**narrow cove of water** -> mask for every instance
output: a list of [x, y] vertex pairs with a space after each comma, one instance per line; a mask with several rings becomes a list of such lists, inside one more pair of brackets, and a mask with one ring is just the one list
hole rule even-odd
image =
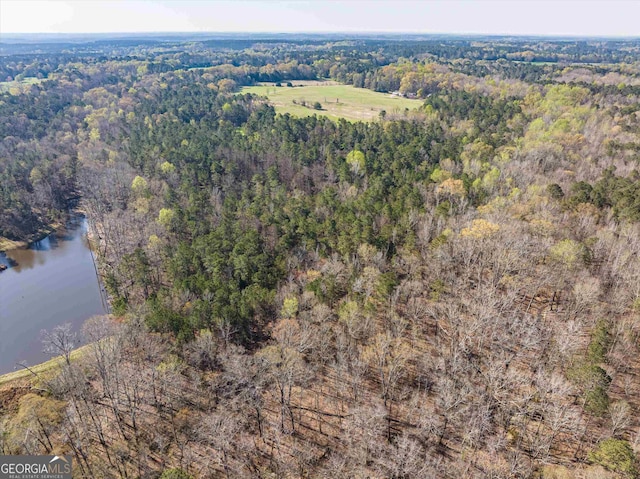
[[0, 254], [0, 264], [8, 265], [8, 269], [0, 273], [0, 374], [14, 371], [22, 360], [31, 366], [51, 358], [42, 351], [41, 330], [51, 330], [56, 326], [68, 322], [72, 324], [74, 331], [78, 332], [84, 321], [95, 315], [105, 314], [100, 284], [96, 275], [92, 255], [86, 235], [87, 221], [83, 215], [73, 215], [64, 228], [25, 248], [12, 250]]

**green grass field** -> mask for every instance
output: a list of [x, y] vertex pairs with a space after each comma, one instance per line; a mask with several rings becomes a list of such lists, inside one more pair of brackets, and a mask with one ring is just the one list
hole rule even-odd
[[[32, 380], [35, 379], [34, 373], [40, 376], [42, 375], [50, 375], [55, 373], [64, 363], [63, 357], [59, 356], [42, 363], [32, 366], [28, 369], [23, 368], [13, 372], [2, 375], [0, 375], [0, 387], [18, 380], [28, 379]], [[71, 352], [71, 359], [73, 362], [88, 352], [90, 345], [84, 345]]]
[[[277, 87], [273, 84], [265, 84], [243, 88], [240, 93], [250, 93], [267, 97], [278, 113], [288, 113], [299, 116], [323, 115], [335, 120], [341, 118], [359, 121], [369, 121], [378, 119], [381, 111], [385, 110], [388, 114], [401, 113], [406, 109], [413, 110], [423, 105], [421, 100], [402, 98], [379, 92], [331, 82], [293, 81], [294, 87]], [[319, 102], [322, 106], [322, 110], [316, 110], [312, 107], [315, 102]], [[303, 101], [307, 103], [307, 107], [300, 105]]]
[[21, 85], [30, 85], [39, 83], [43, 81], [43, 80], [36, 78], [32, 77], [28, 77], [20, 81], [0, 82], [0, 92], [3, 93], [9, 91], [13, 87], [17, 87]]

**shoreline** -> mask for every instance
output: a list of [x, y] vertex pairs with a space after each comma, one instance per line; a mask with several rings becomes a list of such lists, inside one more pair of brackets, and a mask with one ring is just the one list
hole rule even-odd
[[79, 209], [77, 211], [85, 216], [87, 229], [85, 233], [95, 273], [99, 286], [104, 310], [106, 314], [112, 314], [111, 301], [112, 299], [103, 282], [102, 269], [98, 252], [98, 247], [103, 246], [104, 242], [100, 237], [96, 230], [94, 225], [88, 218], [86, 214], [83, 210]]
[[[103, 285], [97, 264], [98, 258], [96, 246], [100, 242], [95, 237], [95, 232], [90, 221], [88, 221], [86, 211], [77, 204], [69, 208], [65, 221], [52, 223], [29, 236], [28, 240], [14, 241], [0, 237], [0, 254], [17, 249], [26, 248], [33, 243], [40, 241], [50, 235], [63, 230], [71, 218], [84, 217], [87, 221], [87, 231], [85, 232], [100, 293], [103, 302], [104, 314], [111, 315], [110, 299]], [[63, 356], [57, 356], [50, 359], [25, 368], [0, 374], [0, 388], [12, 387], [12, 383], [21, 380], [26, 381], [32, 386], [32, 380], [37, 379], [36, 375], [53, 371], [61, 366], [64, 362]], [[78, 347], [71, 352], [72, 361], [84, 355], [92, 343], [88, 343]], [[9, 268], [0, 263], [0, 273]], [[8, 245], [6, 249], [2, 248]]]
[[4, 237], [0, 237], [0, 253], [2, 253], [17, 249], [27, 248], [31, 244], [39, 241], [54, 233], [64, 226], [64, 225], [58, 222], [54, 222], [40, 229], [23, 240], [12, 240]]
[[[33, 380], [41, 374], [53, 371], [63, 365], [65, 361], [62, 356], [56, 356], [46, 361], [18, 370], [5, 373], [0, 375], [0, 388], [9, 386], [14, 382], [20, 380]], [[71, 352], [71, 360], [73, 361], [84, 355], [88, 350], [92, 343], [88, 343], [77, 348]]]
[[26, 248], [31, 244], [40, 241], [64, 227], [69, 218], [73, 214], [82, 214], [86, 216], [85, 212], [79, 207], [79, 196], [73, 196], [67, 200], [68, 207], [67, 212], [67, 217], [64, 222], [55, 221], [51, 223], [44, 225], [36, 231], [25, 238], [21, 240], [13, 240], [0, 236], [0, 253], [5, 253], [5, 252], [17, 249]]

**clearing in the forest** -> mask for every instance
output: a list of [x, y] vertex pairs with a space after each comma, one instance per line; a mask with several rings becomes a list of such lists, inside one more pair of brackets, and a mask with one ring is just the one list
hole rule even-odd
[[370, 121], [380, 118], [380, 114], [383, 110], [388, 114], [400, 114], [407, 110], [415, 110], [422, 104], [421, 100], [405, 98], [397, 94], [383, 93], [328, 81], [291, 81], [292, 86], [287, 86], [287, 82], [282, 82], [279, 87], [274, 83], [264, 83], [256, 86], [244, 87], [240, 92], [254, 94], [267, 97], [279, 113], [289, 113], [297, 116], [324, 115], [333, 119], [344, 118], [350, 120]]

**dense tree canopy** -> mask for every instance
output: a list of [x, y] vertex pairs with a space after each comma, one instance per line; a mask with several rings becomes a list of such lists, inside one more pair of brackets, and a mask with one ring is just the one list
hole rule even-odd
[[[26, 240], [63, 218], [76, 198], [90, 221], [101, 277], [109, 295], [114, 317], [92, 318], [83, 329], [90, 344], [79, 359], [68, 359], [58, 372], [38, 377], [36, 390], [17, 387], [0, 400], [0, 453], [73, 453], [78, 477], [500, 477], [635, 477], [640, 443], [638, 384], [640, 241], [640, 68], [640, 45], [635, 40], [578, 40], [304, 37], [100, 40], [93, 43], [6, 45], [0, 72], [0, 238]], [[417, 111], [389, 112], [367, 123], [327, 118], [319, 108], [302, 117], [279, 113], [267, 99], [240, 90], [257, 82], [292, 82], [331, 79], [355, 86], [422, 100]]]

